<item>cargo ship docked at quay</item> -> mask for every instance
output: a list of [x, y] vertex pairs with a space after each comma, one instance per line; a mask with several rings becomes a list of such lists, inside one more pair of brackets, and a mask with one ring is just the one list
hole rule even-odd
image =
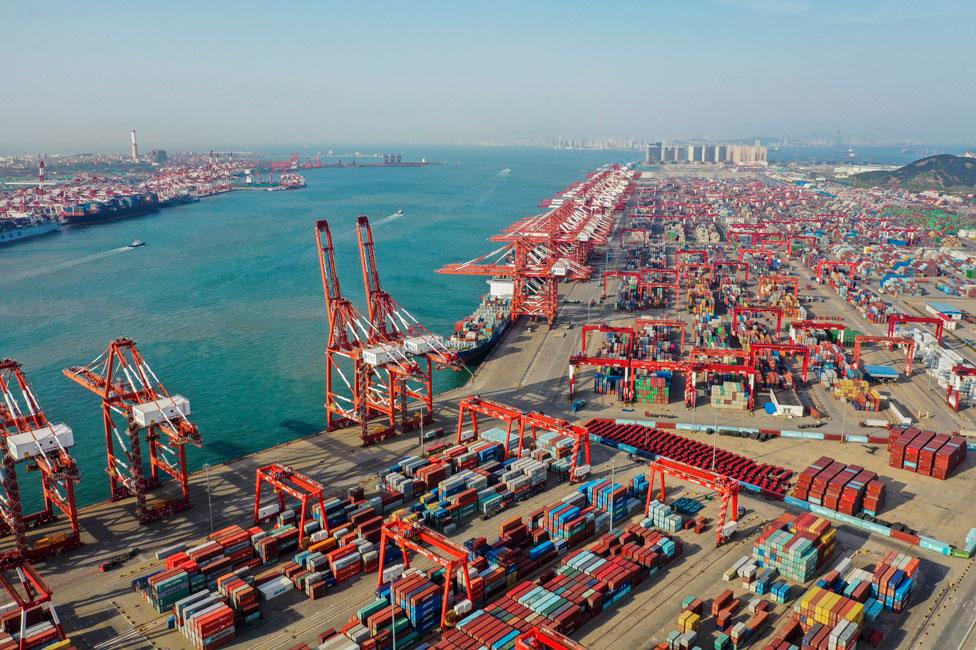
[[512, 282], [504, 280], [492, 280], [488, 282], [491, 287], [491, 291], [483, 296], [477, 309], [470, 315], [456, 324], [454, 333], [447, 342], [449, 348], [456, 351], [463, 362], [475, 364], [483, 360], [488, 354], [501, 340], [511, 324], [511, 300]]
[[14, 214], [8, 215], [0, 214], [0, 246], [58, 231], [61, 224], [55, 219], [48, 216], [23, 214]]
[[83, 226], [117, 220], [156, 212], [159, 208], [159, 198], [155, 192], [144, 192], [71, 206], [67, 206], [61, 211], [60, 218], [63, 224], [73, 226]]

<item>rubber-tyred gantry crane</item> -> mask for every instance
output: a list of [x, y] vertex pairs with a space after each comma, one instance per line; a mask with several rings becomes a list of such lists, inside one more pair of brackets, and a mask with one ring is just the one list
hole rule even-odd
[[816, 246], [818, 241], [817, 237], [813, 235], [790, 235], [788, 239], [787, 254], [791, 258], [795, 249], [795, 244], [798, 242], [804, 243], [804, 248], [809, 244], [811, 248]]
[[842, 321], [814, 320], [806, 320], [802, 321], [792, 321], [790, 328], [790, 339], [791, 343], [796, 343], [796, 337], [798, 332], [809, 330], [823, 330], [828, 331], [832, 330], [841, 332], [838, 339], [838, 344], [843, 348], [844, 334], [849, 327]]
[[478, 438], [480, 434], [479, 428], [482, 423], [479, 419], [479, 415], [491, 419], [501, 420], [505, 426], [506, 432], [505, 453], [507, 458], [510, 451], [512, 434], [518, 435], [518, 451], [524, 447], [523, 431], [521, 425], [522, 411], [504, 404], [490, 400], [475, 395], [461, 399], [458, 409], [457, 441], [459, 444], [464, 441], [465, 418], [469, 416], [471, 429], [474, 439]]
[[[81, 547], [74, 485], [81, 479], [78, 467], [68, 450], [74, 445], [73, 431], [63, 423], [53, 423], [48, 420], [18, 362], [4, 358], [0, 363], [0, 433], [2, 437], [2, 470], [0, 474], [0, 534], [13, 534], [17, 551], [26, 558], [37, 561], [51, 554]], [[28, 471], [40, 472], [43, 503], [42, 509], [37, 512], [24, 515], [17, 469], [18, 464], [25, 464]], [[45, 537], [41, 544], [33, 544], [27, 539], [26, 530], [46, 524], [56, 519], [58, 510], [66, 517], [70, 527], [70, 533]]]
[[778, 307], [752, 306], [735, 305], [733, 308], [732, 317], [734, 325], [737, 331], [739, 321], [738, 316], [743, 315], [772, 314], [776, 316], [776, 328], [775, 333], [778, 335], [782, 328], [783, 316], [783, 310]]
[[729, 275], [721, 269], [731, 268], [733, 275], [739, 271], [744, 271], [744, 279], [747, 283], [750, 280], [749, 265], [741, 260], [717, 260], [712, 262], [713, 276], [717, 277]]
[[945, 323], [944, 319], [938, 317], [920, 316], [915, 316], [903, 314], [890, 314], [887, 319], [888, 327], [888, 337], [894, 337], [897, 325], [911, 323], [935, 325], [935, 337], [940, 344], [942, 343]]
[[[87, 366], [67, 368], [63, 373], [101, 398], [111, 501], [133, 496], [136, 500], [136, 515], [141, 523], [148, 523], [191, 507], [185, 445], [203, 446], [198, 427], [188, 419], [191, 413], [189, 400], [181, 395], [170, 395], [130, 338], [120, 338], [111, 342], [106, 351]], [[148, 506], [146, 492], [160, 485], [161, 471], [179, 482], [182, 497]], [[140, 434], [144, 431], [148, 448], [150, 476], [144, 475]], [[126, 423], [124, 435], [120, 433], [113, 418], [113, 413], [123, 417]]]
[[830, 260], [822, 260], [816, 264], [816, 277], [818, 283], [822, 283], [824, 270], [835, 268], [847, 268], [850, 275], [853, 275], [856, 271], [857, 263], [852, 261]]
[[760, 277], [758, 281], [758, 292], [760, 296], [765, 295], [772, 288], [782, 285], [786, 285], [792, 288], [792, 293], [795, 297], [799, 298], [799, 277], [776, 274], [771, 274]]
[[53, 593], [41, 576], [27, 560], [12, 551], [0, 555], [0, 589], [6, 592], [2, 630], [14, 638], [13, 645], [3, 646], [20, 650], [38, 648], [45, 648], [66, 638], [64, 631], [53, 602]]
[[912, 373], [915, 348], [915, 344], [914, 339], [903, 337], [875, 336], [868, 336], [863, 335], [855, 337], [854, 343], [853, 362], [857, 367], [861, 359], [861, 349], [862, 343], [868, 343], [873, 342], [886, 344], [889, 350], [895, 345], [904, 345], [906, 349], [905, 370], [906, 376], [910, 377]]
[[[520, 452], [527, 433], [530, 429], [533, 442], [537, 439], [539, 431], [549, 431], [569, 437], [573, 439], [568, 479], [571, 484], [583, 479], [589, 472], [591, 466], [590, 445], [588, 430], [584, 426], [572, 424], [565, 420], [549, 416], [539, 412], [523, 413], [520, 424]], [[581, 456], [584, 462], [580, 464]]]
[[726, 521], [731, 510], [731, 524], [736, 524], [738, 515], [738, 502], [739, 484], [735, 479], [719, 473], [699, 468], [664, 457], [659, 457], [649, 464], [649, 486], [644, 513], [649, 516], [650, 504], [654, 499], [653, 495], [657, 476], [660, 480], [660, 491], [657, 499], [662, 503], [666, 502], [665, 474], [700, 486], [718, 492], [721, 499], [719, 515], [716, 526], [716, 535], [717, 545], [721, 545], [728, 541]]
[[298, 529], [299, 533], [299, 547], [304, 549], [306, 538], [305, 525], [313, 516], [313, 507], [318, 505], [321, 516], [320, 524], [325, 532], [330, 532], [323, 502], [324, 488], [321, 483], [288, 466], [275, 463], [257, 469], [256, 475], [255, 498], [253, 512], [253, 519], [255, 526], [265, 519], [260, 516], [262, 487], [268, 485], [277, 499], [278, 508], [274, 515], [284, 509], [286, 496], [300, 502]]
[[686, 335], [686, 322], [674, 319], [639, 318], [635, 320], [634, 328], [637, 333], [650, 327], [653, 330], [664, 329], [666, 332], [674, 330], [680, 331], [679, 354], [683, 354], [684, 350]]
[[760, 344], [752, 343], [749, 348], [749, 363], [755, 367], [756, 357], [763, 353], [775, 351], [787, 354], [800, 354], [802, 357], [802, 369], [801, 373], [802, 381], [807, 383], [810, 355], [810, 350], [807, 346], [790, 344]]
[[962, 384], [967, 381], [976, 381], [976, 367], [964, 364], [960, 364], [953, 367], [947, 386], [946, 402], [954, 411], [958, 412], [961, 405]]
[[[467, 600], [474, 602], [468, 563], [468, 552], [462, 547], [458, 547], [446, 537], [419, 524], [407, 522], [399, 519], [392, 519], [382, 523], [377, 576], [377, 586], [381, 588], [384, 584], [384, 572], [386, 565], [386, 551], [388, 543], [393, 543], [400, 548], [403, 556], [404, 569], [410, 569], [410, 551], [444, 568], [444, 578], [441, 614], [441, 626], [447, 628], [452, 585], [457, 576], [463, 576], [463, 586]], [[431, 546], [437, 553], [426, 547]]]

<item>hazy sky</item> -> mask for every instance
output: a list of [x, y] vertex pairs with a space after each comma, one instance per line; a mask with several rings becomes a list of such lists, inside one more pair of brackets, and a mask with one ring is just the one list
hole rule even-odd
[[966, 146], [975, 142], [976, 57], [973, 53], [976, 1], [717, 0], [546, 2], [361, 2], [218, 2], [213, 0], [136, 2], [0, 1], [0, 151], [126, 150], [129, 128], [139, 129], [141, 147], [173, 149], [304, 144], [361, 144], [615, 135], [744, 137], [825, 130]]

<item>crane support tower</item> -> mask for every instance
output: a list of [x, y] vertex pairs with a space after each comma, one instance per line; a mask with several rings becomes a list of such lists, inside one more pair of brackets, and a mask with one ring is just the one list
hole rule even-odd
[[[479, 420], [479, 416], [500, 421], [504, 424], [506, 432], [505, 453], [507, 458], [510, 454], [513, 433], [518, 436], [518, 450], [524, 448], [523, 429], [521, 425], [522, 412], [521, 410], [475, 395], [470, 397], [462, 398], [458, 406], [457, 444], [461, 443], [468, 439], [479, 439], [480, 429], [484, 422]], [[467, 433], [464, 429], [466, 416], [470, 418], [471, 428]]]
[[[111, 501], [120, 500], [132, 496], [136, 501], [136, 515], [140, 523], [146, 524], [191, 507], [185, 445], [202, 446], [202, 437], [196, 425], [189, 420], [190, 400], [178, 394], [170, 395], [130, 338], [118, 338], [97, 358], [88, 365], [67, 368], [64, 374], [101, 398]], [[159, 486], [162, 474], [167, 474], [180, 484], [180, 498], [147, 504], [147, 492]], [[144, 475], [141, 437], [143, 432], [148, 446], [150, 473], [148, 477]], [[125, 421], [124, 435], [119, 431], [113, 415], [121, 416]]]
[[886, 344], [889, 351], [891, 350], [893, 345], [904, 345], [906, 349], [905, 368], [905, 372], [906, 376], [910, 377], [912, 373], [914, 360], [915, 344], [914, 339], [905, 337], [875, 336], [862, 336], [855, 336], [853, 356], [854, 365], [857, 366], [861, 358], [861, 348], [863, 343], [868, 343], [873, 342]]
[[[66, 424], [49, 422], [19, 364], [8, 358], [0, 362], [0, 433], [2, 437], [2, 480], [0, 484], [0, 534], [13, 534], [16, 551], [29, 560], [38, 561], [52, 554], [81, 547], [74, 484], [80, 480], [80, 471], [69, 451], [74, 445], [73, 432]], [[43, 508], [35, 513], [23, 514], [18, 469], [21, 465], [40, 474]], [[29, 541], [25, 530], [45, 525], [58, 518], [57, 510], [64, 516], [70, 526], [70, 532], [45, 537], [35, 543]]]

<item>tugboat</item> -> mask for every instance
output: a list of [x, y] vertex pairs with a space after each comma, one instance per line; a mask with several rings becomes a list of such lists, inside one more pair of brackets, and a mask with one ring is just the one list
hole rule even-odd
[[139, 239], [135, 239], [127, 246], [130, 248], [136, 248], [145, 246], [145, 242]]

